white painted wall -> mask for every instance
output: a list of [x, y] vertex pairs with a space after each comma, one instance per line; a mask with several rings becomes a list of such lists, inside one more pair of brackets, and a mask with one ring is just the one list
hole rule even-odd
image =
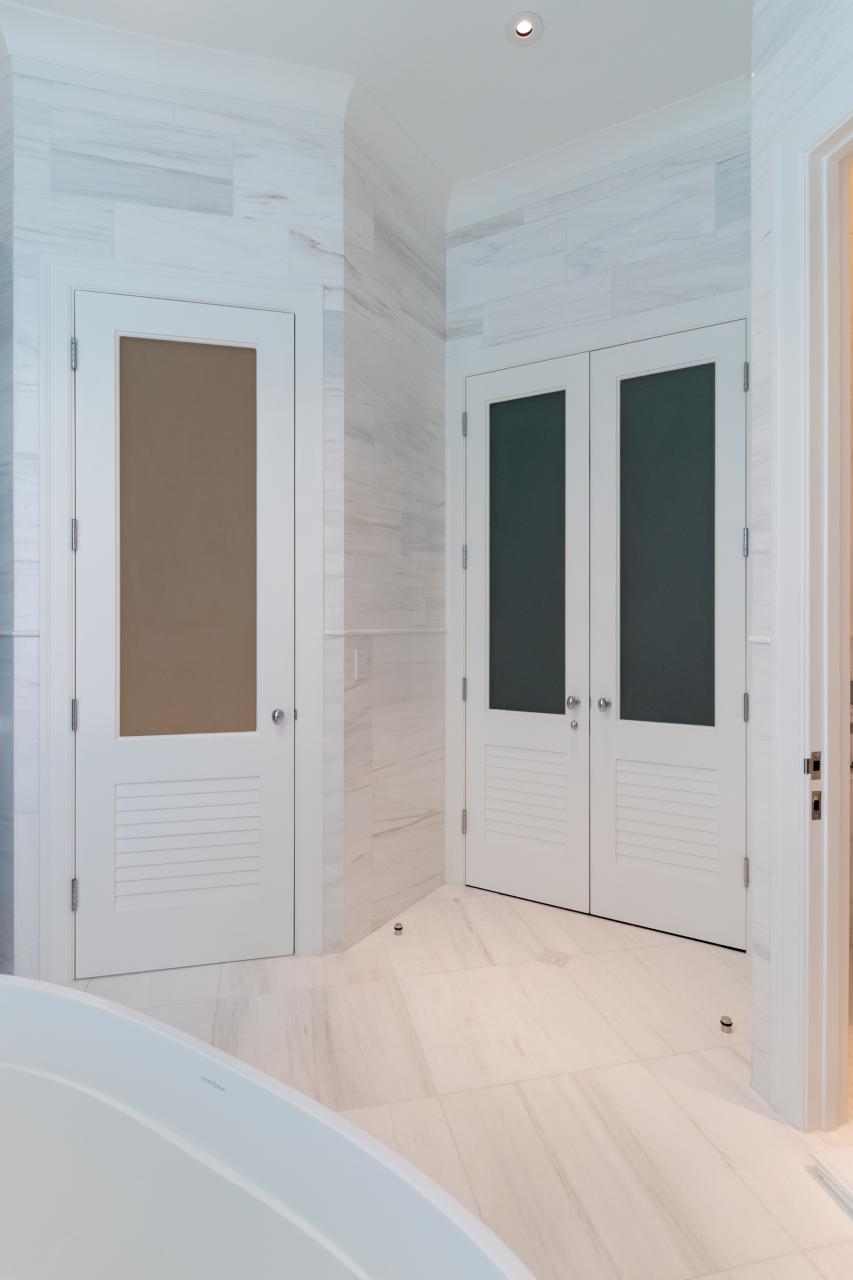
[[5, 55], [0, 65], [0, 973], [11, 972], [13, 964], [13, 795], [14, 783], [12, 746], [14, 641], [12, 634], [13, 595], [12, 566], [13, 526], [13, 424], [11, 406], [12, 382], [12, 109], [10, 63]]
[[[11, 238], [14, 266], [13, 449], [0, 431], [0, 484], [11, 484], [12, 526], [0, 540], [11, 574], [0, 559], [0, 610], [8, 624], [0, 639], [0, 718], [7, 687], [14, 717], [14, 796], [8, 788], [9, 767], [0, 770], [0, 922], [8, 908], [9, 855], [14, 854], [15, 970], [37, 975], [39, 951], [40, 704], [39, 673], [45, 589], [39, 532], [45, 497], [41, 389], [46, 370], [42, 345], [44, 263], [57, 257], [147, 268], [161, 279], [172, 271], [245, 285], [310, 285], [322, 291], [325, 323], [324, 448], [325, 631], [329, 648], [342, 662], [327, 662], [324, 716], [329, 739], [341, 747], [327, 759], [324, 847], [324, 947], [353, 939], [434, 881], [441, 859], [441, 792], [434, 784], [422, 788], [414, 819], [401, 791], [410, 772], [436, 771], [435, 694], [423, 701], [418, 643], [432, 645], [424, 656], [433, 685], [441, 680], [441, 646], [417, 636], [392, 644], [382, 633], [402, 626], [443, 626], [441, 591], [441, 445], [434, 428], [443, 367], [436, 300], [443, 292], [443, 254], [432, 253], [424, 286], [422, 227], [443, 223], [444, 185], [374, 105], [347, 160], [345, 114], [351, 79], [109, 32], [0, 5], [0, 26], [14, 50], [0, 86], [0, 192], [9, 192], [8, 165], [3, 165], [4, 83], [10, 83], [14, 110]], [[344, 867], [358, 867], [360, 848], [338, 815], [346, 744], [358, 739], [359, 708], [344, 692], [343, 648], [349, 626], [368, 626], [377, 649], [370, 686], [382, 732], [373, 760], [374, 844], [367, 912], [361, 891], [343, 894]], [[408, 340], [402, 380], [399, 347], [389, 363], [377, 344], [367, 385], [374, 393], [358, 416], [360, 366], [371, 350], [348, 358], [350, 389], [345, 395], [345, 344], [359, 351], [359, 314], [379, 314]], [[386, 540], [387, 524], [363, 497], [387, 444], [403, 477], [396, 551]], [[430, 615], [383, 608], [390, 587], [420, 558], [433, 608]], [[367, 198], [352, 201], [347, 236], [354, 247], [361, 236], [372, 270], [359, 275], [345, 262], [344, 165], [350, 187], [359, 183]], [[391, 135], [407, 185], [377, 163], [369, 148], [374, 133], [386, 146]], [[437, 509], [438, 536], [418, 527], [411, 516], [417, 500]], [[389, 438], [356, 464], [360, 446], [381, 419]], [[421, 344], [424, 304], [428, 327], [436, 331], [416, 371], [411, 351]], [[374, 484], [375, 496], [388, 491], [387, 467]], [[0, 365], [8, 328], [0, 324]], [[0, 247], [9, 244], [0, 211]], [[33, 49], [52, 59], [33, 61]]]

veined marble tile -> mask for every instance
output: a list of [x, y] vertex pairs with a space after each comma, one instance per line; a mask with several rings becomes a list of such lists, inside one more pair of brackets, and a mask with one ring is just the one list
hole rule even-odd
[[787, 1231], [799, 1247], [805, 1249], [853, 1238], [853, 1221], [819, 1183], [813, 1174], [812, 1138], [787, 1126], [749, 1086], [749, 1065], [730, 1050], [712, 1050], [662, 1059], [649, 1063], [649, 1068], [661, 1084]]
[[220, 965], [217, 993], [221, 999], [317, 988], [390, 978], [393, 971], [381, 937], [372, 934], [343, 951], [313, 956], [292, 956], [227, 963]]
[[113, 252], [113, 210], [109, 201], [79, 197], [67, 197], [57, 193], [24, 191], [15, 193], [15, 237], [16, 269], [35, 271], [42, 256], [49, 254], [109, 258]]
[[474, 1213], [478, 1213], [478, 1208], [440, 1102], [439, 1098], [425, 1098], [383, 1106], [359, 1109], [345, 1112], [347, 1118], [396, 1151], [433, 1179]]
[[715, 215], [717, 235], [726, 235], [735, 232], [749, 232], [750, 216], [750, 160], [749, 151], [716, 163], [716, 206]]
[[544, 949], [540, 941], [516, 913], [511, 900], [497, 895], [439, 897], [434, 893], [403, 914], [403, 932], [396, 936], [391, 928], [383, 931], [387, 953], [396, 975], [407, 976], [515, 963], [539, 959]]
[[212, 1043], [336, 1109], [354, 1109], [432, 1095], [436, 1092], [408, 1013], [395, 982], [365, 982], [342, 986], [218, 1001]]
[[214, 1001], [220, 993], [220, 965], [214, 965], [92, 978], [87, 987], [88, 993], [134, 1008], [148, 1011], [153, 1007], [163, 1008], [167, 1006]]
[[562, 969], [532, 961], [528, 963], [410, 977], [399, 982], [439, 1094], [631, 1060], [635, 1055]]
[[673, 251], [616, 268], [613, 274], [613, 312], [617, 317], [660, 308], [719, 294], [746, 289], [749, 284], [749, 241], [746, 235], [740, 233], [699, 242], [687, 248], [680, 247]]
[[629, 925], [520, 899], [513, 899], [515, 910], [540, 939], [547, 950], [559, 955], [616, 951], [671, 944], [671, 936]]
[[482, 333], [486, 345], [518, 341], [583, 322], [608, 318], [612, 311], [612, 277], [608, 270], [585, 270], [572, 263], [570, 278], [559, 283], [486, 302], [483, 308]]
[[682, 1280], [708, 1270], [795, 1250], [789, 1237], [639, 1063], [446, 1096], [443, 1106], [483, 1217], [543, 1280]]
[[274, 224], [213, 214], [141, 206], [127, 203], [117, 205], [115, 213], [115, 247], [118, 260], [161, 266], [175, 266], [220, 274], [226, 269], [229, 274], [245, 279], [288, 280], [289, 238]]
[[821, 1280], [847, 1280], [853, 1272], [853, 1244], [847, 1242], [810, 1252], [807, 1256]]
[[136, 161], [127, 162], [54, 149], [51, 160], [51, 189], [57, 193], [212, 213], [230, 214], [232, 207], [232, 184], [230, 178], [219, 178]]
[[217, 1006], [215, 1000], [205, 1000], [192, 1003], [146, 1007], [143, 1011], [146, 1015], [173, 1027], [206, 1043], [212, 1042], [215, 1015]]
[[165, 98], [138, 92], [141, 87], [138, 83], [111, 79], [109, 87], [97, 87], [78, 84], [62, 79], [60, 70], [54, 77], [17, 73], [13, 74], [15, 101], [33, 103], [59, 111], [86, 111], [103, 115], [107, 119], [130, 119], [139, 122], [159, 122], [165, 124], [172, 122], [175, 117], [174, 105]]
[[805, 1254], [801, 1253], [773, 1259], [703, 1277], [700, 1280], [818, 1280], [821, 1274]]
[[[749, 1041], [751, 1033], [751, 994], [748, 963], [738, 972], [712, 948], [698, 943], [687, 942], [664, 946], [568, 958], [565, 969], [641, 1059], [723, 1045], [734, 1040]], [[734, 1019], [733, 1032], [723, 1033], [719, 1022], [723, 1013]]]
[[528, 224], [509, 227], [478, 238], [454, 242], [447, 254], [447, 304], [450, 311], [465, 308], [493, 299], [560, 282], [566, 277], [566, 230], [565, 215], [559, 214]]

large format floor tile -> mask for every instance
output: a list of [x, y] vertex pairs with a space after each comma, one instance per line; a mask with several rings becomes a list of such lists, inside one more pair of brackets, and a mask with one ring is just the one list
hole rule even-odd
[[[673, 943], [669, 945], [570, 958], [566, 963], [566, 970], [640, 1057], [646, 1058], [750, 1040], [751, 992], [747, 960], [739, 954], [740, 970], [733, 966], [730, 953], [696, 943]], [[733, 1032], [723, 1033], [719, 1019], [725, 1014], [734, 1020]]]
[[517, 912], [512, 899], [492, 894], [478, 896], [426, 901], [405, 913], [402, 932], [395, 935], [392, 928], [384, 931], [387, 953], [395, 973], [400, 977], [516, 963], [538, 959], [544, 952], [543, 944]]
[[641, 1064], [630, 1064], [455, 1095], [442, 1101], [483, 1216], [511, 1244], [541, 1280], [610, 1277], [628, 1280], [675, 1280], [794, 1250], [791, 1239]]
[[439, 1099], [433, 1097], [344, 1112], [347, 1118], [402, 1155], [477, 1214], [478, 1207]]
[[815, 1178], [811, 1153], [813, 1139], [787, 1126], [750, 1087], [748, 1065], [731, 1050], [712, 1050], [657, 1060], [648, 1065], [656, 1079], [758, 1197], [769, 1208], [802, 1250], [853, 1238], [853, 1221]]
[[436, 1092], [408, 1014], [395, 983], [379, 981], [218, 1001], [213, 1034], [213, 1044], [336, 1109], [349, 1109], [426, 1096]]
[[624, 1061], [634, 1058], [632, 1051], [562, 969], [548, 964], [531, 963], [436, 974], [401, 979], [400, 986], [439, 1093], [446, 1093]]

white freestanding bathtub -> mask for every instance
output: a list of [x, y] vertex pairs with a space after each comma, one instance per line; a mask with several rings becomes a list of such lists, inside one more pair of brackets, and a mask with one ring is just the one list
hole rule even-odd
[[226, 1280], [445, 1280], [533, 1280], [529, 1273], [486, 1227], [406, 1162], [317, 1103], [234, 1060], [154, 1021], [87, 995], [26, 980], [0, 979], [0, 1277], [4, 1280]]

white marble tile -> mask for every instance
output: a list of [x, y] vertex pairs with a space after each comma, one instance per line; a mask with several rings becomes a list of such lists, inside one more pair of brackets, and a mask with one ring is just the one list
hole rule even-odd
[[115, 206], [115, 250], [117, 258], [126, 262], [227, 274], [244, 279], [288, 280], [289, 237], [274, 224], [209, 213], [196, 213], [173, 209], [163, 209], [126, 203]]
[[389, 959], [398, 977], [524, 962], [540, 958], [544, 950], [542, 943], [515, 911], [512, 901], [499, 895], [441, 898], [431, 895], [405, 913], [402, 918], [403, 930], [398, 936], [391, 927], [381, 931]]
[[205, 1000], [192, 1003], [145, 1007], [144, 1014], [175, 1028], [206, 1043], [212, 1042], [215, 1015], [217, 1006], [215, 1000]]
[[400, 985], [439, 1094], [631, 1060], [634, 1053], [560, 968], [536, 962], [401, 978]]
[[653, 1075], [762, 1202], [784, 1226], [799, 1247], [805, 1249], [853, 1238], [853, 1221], [815, 1179], [811, 1138], [788, 1127], [749, 1086], [749, 1066], [737, 1055], [724, 1049], [664, 1058], [648, 1064]]
[[566, 226], [564, 214], [557, 215], [531, 223], [495, 230], [488, 228], [489, 234], [462, 239], [458, 234], [448, 249], [447, 304], [452, 311], [489, 300], [557, 283], [566, 277]]
[[823, 1248], [809, 1253], [808, 1258], [821, 1280], [847, 1280], [853, 1273], [853, 1244], [847, 1242]]
[[342, 986], [289, 992], [218, 1001], [213, 1039], [216, 1045], [336, 1109], [354, 1109], [433, 1095], [435, 1088], [396, 982], [360, 982]]
[[[687, 942], [664, 946], [568, 958], [566, 970], [641, 1059], [725, 1045], [733, 1041], [749, 1041], [751, 1032], [751, 993], [748, 964], [739, 955], [740, 967], [727, 964], [727, 954], [699, 943]], [[735, 1021], [731, 1033], [723, 1032], [719, 1019], [725, 1014]]]
[[214, 965], [92, 978], [87, 988], [89, 993], [120, 1004], [147, 1011], [151, 1008], [210, 1001], [218, 998], [220, 986], [220, 965]]
[[656, 256], [615, 268], [613, 274], [613, 315], [623, 316], [649, 310], [661, 309], [697, 299], [746, 289], [749, 285], [749, 236], [741, 232], [719, 238], [708, 238], [686, 248], [682, 246], [670, 252], [663, 252]]
[[485, 344], [494, 345], [536, 337], [558, 329], [609, 317], [612, 310], [612, 277], [609, 270], [592, 270], [572, 265], [570, 278], [542, 288], [513, 294], [486, 302], [483, 307], [482, 333]]
[[541, 940], [546, 949], [558, 956], [632, 949], [672, 944], [671, 936], [625, 924], [520, 899], [513, 899], [515, 910]]
[[655, 1081], [641, 1063], [444, 1097], [445, 1112], [484, 1219], [513, 1247], [541, 1280], [599, 1280], [675, 1280], [794, 1250], [792, 1241]]
[[392, 976], [393, 970], [381, 936], [370, 935], [343, 951], [313, 956], [293, 956], [228, 963], [220, 965], [217, 993], [221, 999], [317, 988], [384, 979]]
[[700, 1280], [818, 1280], [821, 1274], [805, 1254], [794, 1254], [720, 1272], [700, 1278]]
[[400, 1154], [433, 1179], [474, 1213], [478, 1213], [478, 1208], [440, 1102], [439, 1098], [424, 1098], [383, 1106], [359, 1109], [345, 1112], [346, 1117]]

